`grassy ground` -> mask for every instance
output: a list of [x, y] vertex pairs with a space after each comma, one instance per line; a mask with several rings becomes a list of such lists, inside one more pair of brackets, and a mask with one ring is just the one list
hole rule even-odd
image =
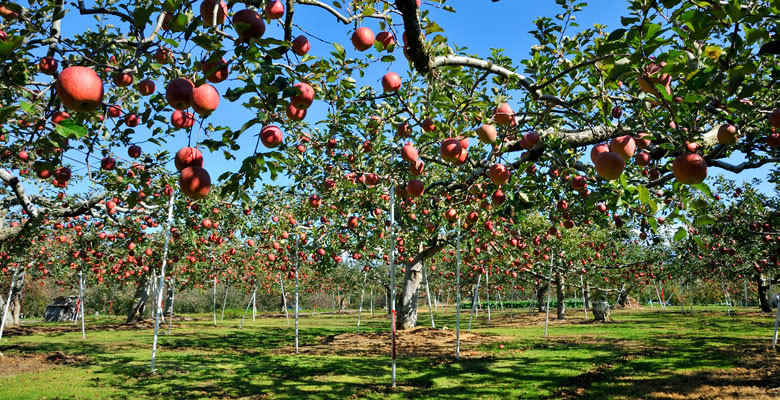
[[[29, 334], [4, 337], [0, 347], [5, 357], [0, 364], [0, 399], [107, 398], [339, 398], [589, 398], [780, 398], [780, 360], [769, 348], [775, 318], [743, 310], [729, 317], [722, 308], [697, 308], [694, 314], [682, 315], [679, 309], [665, 311], [645, 309], [614, 312], [614, 323], [597, 324], [584, 321], [582, 311], [571, 310], [567, 321], [552, 321], [545, 340], [543, 314], [516, 313], [511, 321], [508, 312], [494, 312], [490, 324], [484, 312], [475, 319], [472, 336], [462, 346], [463, 361], [454, 361], [454, 349], [432, 347], [439, 337], [450, 338], [455, 325], [452, 309], [436, 314], [438, 331], [427, 330], [417, 355], [398, 354], [398, 389], [391, 389], [389, 350], [370, 353], [361, 350], [357, 335], [353, 346], [330, 350], [326, 336], [355, 332], [356, 315], [306, 315], [300, 322], [301, 355], [293, 355], [294, 332], [283, 316], [267, 316], [245, 322], [243, 329], [238, 329], [239, 319], [226, 319], [215, 328], [209, 315], [195, 317], [193, 321], [175, 322], [171, 335], [161, 334], [156, 374], [148, 373], [153, 331], [146, 325], [130, 330], [109, 319], [88, 320], [86, 341], [72, 324], [27, 328]], [[378, 312], [373, 317], [364, 313], [360, 332], [386, 332], [389, 324]], [[420, 313], [420, 325], [430, 325], [428, 311]], [[461, 323], [465, 331], [469, 314], [463, 313]]]

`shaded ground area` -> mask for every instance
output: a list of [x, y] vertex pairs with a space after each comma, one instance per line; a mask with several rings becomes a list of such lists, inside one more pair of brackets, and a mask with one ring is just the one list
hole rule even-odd
[[58, 365], [72, 365], [83, 364], [89, 362], [88, 356], [68, 355], [59, 351], [49, 354], [37, 354], [8, 356], [6, 355], [0, 356], [0, 377], [8, 377], [28, 373], [34, 373], [43, 371]]
[[[81, 332], [81, 326], [79, 321], [75, 324], [72, 322], [48, 323], [39, 323], [32, 325], [6, 327], [3, 332], [3, 337], [54, 334], [58, 334], [72, 332]], [[101, 324], [96, 328], [102, 331], [135, 330], [154, 328], [154, 319], [143, 319], [145, 320], [128, 323], [123, 323]], [[181, 327], [176, 323], [199, 321], [204, 318], [180, 317], [175, 317], [173, 327]], [[87, 332], [94, 328], [90, 325], [86, 327]], [[165, 327], [169, 326], [166, 319]]]
[[[298, 353], [310, 355], [369, 356], [391, 356], [391, 332], [379, 332], [377, 333], [345, 333], [327, 336], [321, 339], [319, 343], [300, 347]], [[397, 351], [397, 357], [421, 357], [432, 359], [454, 358], [456, 346], [456, 331], [418, 327], [413, 329], [397, 331], [396, 341]], [[488, 356], [485, 352], [475, 350], [476, 346], [508, 341], [512, 338], [495, 335], [486, 335], [478, 333], [461, 331], [460, 335], [461, 345], [461, 358], [479, 358]], [[279, 349], [279, 354], [290, 354], [290, 348]]]

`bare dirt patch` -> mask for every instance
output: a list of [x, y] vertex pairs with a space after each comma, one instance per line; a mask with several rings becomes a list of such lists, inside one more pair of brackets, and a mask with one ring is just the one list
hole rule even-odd
[[[326, 336], [317, 344], [299, 347], [299, 353], [311, 355], [336, 355], [352, 357], [361, 356], [378, 356], [391, 354], [391, 335], [389, 331], [379, 333], [347, 333]], [[397, 331], [396, 339], [397, 357], [423, 357], [433, 359], [453, 358], [455, 353], [456, 339], [455, 330], [419, 327], [409, 330]], [[469, 333], [462, 331], [460, 335], [461, 345], [461, 358], [484, 358], [486, 353], [475, 350], [478, 345], [491, 344], [510, 340], [506, 337], [484, 335], [473, 332]], [[281, 354], [289, 354], [292, 349], [284, 348], [276, 351]]]
[[0, 378], [14, 376], [30, 372], [38, 373], [59, 365], [77, 365], [90, 362], [87, 356], [68, 355], [62, 352], [55, 352], [48, 354], [41, 354], [19, 355], [10, 356], [6, 355], [0, 356]]

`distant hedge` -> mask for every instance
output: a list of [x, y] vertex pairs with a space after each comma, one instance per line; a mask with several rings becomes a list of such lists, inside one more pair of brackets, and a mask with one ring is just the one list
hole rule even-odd
[[[496, 301], [490, 301], [489, 304], [491, 309], [500, 308], [502, 303], [504, 308], [530, 308], [532, 304], [536, 305], [536, 301], [523, 300], [521, 301], [506, 301], [502, 302]], [[583, 300], [579, 299], [568, 299], [564, 301], [565, 306], [571, 308], [582, 308], [584, 304]], [[461, 308], [471, 308], [471, 301], [465, 301], [461, 303]], [[557, 300], [550, 299], [550, 308], [557, 308]], [[488, 302], [482, 301], [481, 304], [482, 308], [487, 308]], [[546, 305], [546, 300], [541, 304]]]

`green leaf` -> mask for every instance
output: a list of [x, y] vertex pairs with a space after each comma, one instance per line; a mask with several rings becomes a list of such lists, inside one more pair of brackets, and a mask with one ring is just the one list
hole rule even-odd
[[25, 38], [21, 36], [16, 36], [12, 37], [8, 37], [5, 41], [0, 41], [0, 54], [4, 57], [8, 56], [22, 41]]
[[698, 226], [703, 226], [712, 224], [716, 222], [715, 218], [712, 217], [708, 215], [704, 215], [706, 216], [702, 216], [695, 219], [694, 224]]
[[650, 200], [650, 194], [648, 189], [643, 185], [640, 185], [637, 187], [639, 199], [642, 203], [647, 204], [649, 204]]
[[677, 231], [673, 237], [673, 241], [678, 242], [684, 239], [687, 235], [687, 231], [684, 227], [680, 227]]
[[79, 139], [87, 135], [87, 128], [78, 124], [70, 119], [66, 119], [57, 124], [55, 128], [56, 132], [63, 138], [75, 137], [75, 138]]
[[707, 184], [702, 182], [702, 183], [691, 185], [703, 193], [710, 198], [714, 200], [717, 200], [711, 191], [711, 190]]
[[707, 248], [699, 237], [694, 237], [694, 240], [699, 248], [704, 251], [707, 251]]

